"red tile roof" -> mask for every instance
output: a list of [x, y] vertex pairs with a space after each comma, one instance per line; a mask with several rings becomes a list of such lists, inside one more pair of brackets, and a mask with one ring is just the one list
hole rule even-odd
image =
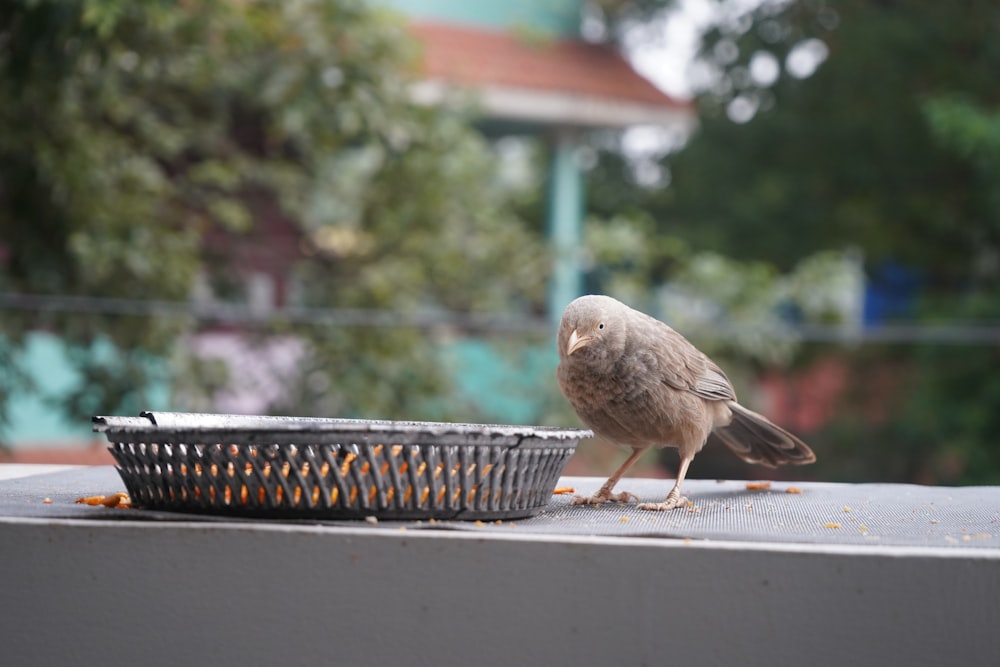
[[415, 23], [410, 27], [423, 45], [422, 69], [425, 76], [471, 87], [494, 86], [557, 92], [677, 109], [691, 107], [690, 103], [673, 99], [637, 73], [623, 57], [611, 47], [588, 43], [581, 40], [553, 39], [526, 39], [510, 33], [450, 24], [432, 23]]

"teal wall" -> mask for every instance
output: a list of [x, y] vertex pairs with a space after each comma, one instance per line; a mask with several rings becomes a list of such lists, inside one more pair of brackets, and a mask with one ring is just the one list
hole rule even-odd
[[559, 359], [553, 343], [532, 344], [522, 340], [515, 343], [499, 344], [476, 338], [468, 338], [451, 342], [441, 349], [443, 363], [455, 385], [456, 392], [464, 404], [460, 407], [472, 415], [462, 421], [477, 420], [495, 423], [518, 424], [537, 424], [545, 415], [544, 400], [555, 385], [555, 369]]
[[[92, 439], [93, 435], [90, 421], [84, 420], [71, 422], [61, 416], [61, 411], [53, 408], [48, 397], [57, 397], [74, 387], [79, 381], [79, 376], [74, 370], [68, 358], [65, 345], [59, 337], [49, 333], [34, 333], [29, 335], [23, 356], [19, 360], [21, 367], [35, 385], [37, 391], [15, 393], [8, 404], [10, 423], [2, 432], [3, 441], [15, 447], [29, 446], [35, 447], [72, 445]], [[148, 388], [146, 396], [149, 402], [143, 409], [166, 409], [169, 404], [169, 388], [164, 384]], [[106, 349], [97, 351], [113, 355], [113, 350], [109, 344]]]
[[20, 360], [21, 366], [37, 387], [37, 392], [13, 394], [8, 405], [10, 425], [3, 433], [5, 441], [15, 444], [25, 441], [30, 441], [47, 444], [54, 444], [88, 437], [89, 425], [78, 425], [67, 423], [45, 402], [44, 395], [56, 395], [75, 385], [78, 378], [71, 368], [60, 339], [50, 334], [38, 333], [29, 335], [24, 355]]
[[[552, 343], [532, 344], [523, 342], [504, 344], [468, 337], [445, 344], [439, 350], [443, 367], [454, 383], [458, 399], [452, 398], [446, 407], [456, 420], [465, 412], [464, 421], [482, 420], [496, 423], [535, 424], [542, 416], [544, 395], [554, 384], [554, 372], [558, 358]], [[48, 397], [56, 397], [73, 388], [80, 380], [67, 357], [65, 345], [58, 337], [47, 333], [30, 333], [21, 364], [39, 391], [14, 394], [9, 403], [11, 422], [2, 434], [5, 442], [16, 448], [58, 447], [79, 445], [94, 438], [89, 420], [69, 421], [50, 405]], [[163, 410], [177, 409], [171, 403], [169, 385], [162, 383], [147, 389], [147, 402], [140, 409]], [[109, 345], [108, 354], [114, 354]]]
[[382, 0], [385, 4], [413, 18], [497, 29], [528, 28], [563, 36], [577, 36], [579, 32], [583, 0]]

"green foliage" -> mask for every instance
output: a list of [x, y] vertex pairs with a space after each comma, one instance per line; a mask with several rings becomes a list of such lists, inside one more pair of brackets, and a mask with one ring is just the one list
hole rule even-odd
[[[461, 120], [411, 105], [407, 90], [414, 50], [399, 19], [362, 0], [224, 2], [15, 0], [0, 7], [0, 218], [0, 291], [176, 301], [188, 298], [197, 275], [231, 276], [208, 241], [212, 238], [238, 239], [254, 231], [265, 211], [274, 210], [302, 231], [304, 252], [296, 268], [303, 306], [322, 307], [486, 309], [540, 301], [546, 273], [541, 244], [490, 185], [493, 177], [490, 147]], [[5, 312], [0, 333], [5, 368], [0, 377], [0, 411], [17, 381], [16, 354], [26, 332], [42, 327], [57, 332], [70, 346], [82, 383], [67, 396], [54, 397], [79, 420], [99, 412], [133, 412], [149, 379], [159, 379], [147, 358], [172, 359], [175, 371], [205, 380], [203, 398], [226, 383], [209, 360], [203, 372], [176, 358], [176, 346], [198, 327], [190, 317], [120, 317], [102, 313]], [[448, 390], [429, 352], [428, 336], [412, 330], [352, 330], [307, 326], [295, 332], [308, 340], [307, 372], [320, 368], [331, 378], [313, 398], [306, 387], [288, 388], [287, 411], [420, 416], [422, 393]], [[117, 350], [108, 358], [93, 355], [98, 343]]]
[[861, 282], [860, 268], [852, 255], [834, 251], [822, 252], [805, 257], [784, 274], [769, 262], [736, 260], [711, 251], [693, 251], [681, 238], [654, 233], [652, 220], [640, 214], [588, 220], [585, 242], [592, 268], [593, 291], [605, 292], [661, 317], [714, 354], [729, 355], [762, 364], [788, 364], [799, 345], [791, 324], [830, 324], [855, 325], [855, 301]]
[[[730, 289], [744, 306], [763, 302], [779, 272], [809, 275], [802, 284], [822, 285], [828, 267], [796, 268], [805, 256], [851, 248], [860, 252], [872, 280], [878, 280], [878, 266], [889, 260], [914, 270], [922, 281], [914, 322], [996, 323], [1000, 318], [1000, 98], [995, 81], [1000, 67], [1000, 7], [990, 0], [954, 3], [919, 0], [904, 3], [867, 0], [766, 0], [748, 11], [744, 2], [719, 2], [719, 20], [705, 36], [699, 68], [710, 75], [699, 95], [700, 128], [684, 149], [663, 159], [672, 179], [667, 188], [621, 187], [628, 162], [605, 154], [588, 188], [591, 210], [606, 218], [626, 208], [650, 220], [651, 234], [683, 240], [700, 259], [686, 264], [695, 286], [724, 303]], [[848, 398], [827, 431], [808, 435], [817, 441], [824, 474], [843, 479], [893, 479], [949, 482], [998, 481], [1000, 470], [996, 437], [1000, 404], [995, 373], [997, 346], [921, 345], [893, 347], [806, 349], [809, 355], [837, 354], [860, 386], [883, 373], [894, 378]], [[635, 3], [646, 17], [673, 4], [667, 0]], [[791, 62], [811, 53], [815, 67], [796, 68]], [[777, 64], [773, 77], [761, 76], [760, 62]], [[876, 419], [867, 410], [876, 403], [886, 408]], [[810, 288], [796, 290], [808, 302]], [[633, 4], [608, 2], [618, 10]]]
[[[686, 238], [694, 247], [714, 250], [731, 257], [770, 261], [788, 269], [804, 254], [849, 245], [861, 248], [871, 265], [889, 258], [927, 270], [932, 289], [952, 290], [966, 279], [971, 258], [997, 250], [994, 204], [969, 195], [973, 166], [940, 141], [925, 110], [937, 97], [971, 99], [987, 108], [998, 103], [992, 82], [1000, 59], [1000, 48], [989, 27], [996, 24], [998, 10], [993, 2], [940, 3], [927, 0], [899, 5], [853, 0], [832, 4], [804, 1], [791, 3], [766, 2], [742, 19], [725, 20], [707, 35], [702, 60], [718, 77], [700, 97], [701, 128], [685, 149], [668, 160], [673, 186], [645, 194], [639, 204], [658, 220], [663, 231]], [[814, 43], [819, 39], [829, 54], [810, 77], [801, 80], [782, 67], [792, 53]], [[777, 81], [766, 84], [753, 76], [755, 59], [770, 57], [780, 67]], [[728, 113], [735, 101], [757, 111], [746, 124], [733, 122]]]
[[[836, 3], [836, 28], [823, 28], [820, 12], [829, 11], [822, 3], [797, 2], [778, 14], [759, 13], [745, 34], [715, 33], [710, 48], [727, 39], [738, 45], [739, 59], [724, 68], [730, 81], [759, 49], [770, 49], [781, 59], [804, 38], [817, 37], [828, 43], [830, 56], [810, 79], [797, 80], [787, 74], [768, 90], [753, 90], [753, 83], [720, 87], [706, 98], [708, 116], [701, 135], [674, 163], [678, 216], [731, 230], [711, 237], [721, 251], [737, 256], [766, 257], [783, 264], [811, 249], [849, 245], [863, 249], [870, 266], [891, 258], [918, 270], [926, 278], [918, 316], [926, 321], [987, 322], [1000, 318], [1000, 202], [996, 182], [1000, 159], [995, 73], [1000, 64], [995, 28], [1000, 12], [993, 2], [950, 3], [916, 2], [895, 6], [866, 2]], [[997, 347], [935, 345], [905, 349], [902, 367], [884, 355], [878, 362], [855, 350], [867, 370], [854, 375], [859, 383], [880, 367], [896, 367], [898, 397], [868, 396], [889, 406], [886, 415], [857, 432], [862, 403], [843, 413], [831, 428], [855, 427], [856, 441], [884, 450], [862, 455], [854, 477], [870, 478], [872, 468], [900, 478], [934, 482], [996, 482], [1000, 477], [1000, 459], [992, 439], [999, 425], [1000, 398], [994, 373]], [[725, 106], [740, 94], [774, 102], [742, 127], [724, 115]], [[776, 22], [783, 39], [767, 41], [767, 22]]]
[[927, 100], [922, 107], [933, 133], [947, 146], [951, 148], [962, 157], [982, 162], [984, 167], [996, 162], [1000, 153], [1000, 113], [990, 112], [967, 100], [952, 96], [944, 96]]

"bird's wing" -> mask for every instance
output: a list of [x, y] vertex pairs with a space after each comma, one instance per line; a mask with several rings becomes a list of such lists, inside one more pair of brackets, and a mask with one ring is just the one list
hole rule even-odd
[[697, 377], [693, 390], [698, 395], [709, 400], [736, 400], [735, 391], [730, 380], [722, 370], [713, 362], [703, 355], [705, 366], [703, 370]]
[[736, 400], [735, 391], [730, 380], [722, 370], [683, 336], [662, 322], [649, 318], [654, 325], [653, 330], [648, 332], [649, 338], [656, 343], [649, 346], [656, 358], [658, 370], [664, 383], [675, 389], [689, 391], [708, 400]]

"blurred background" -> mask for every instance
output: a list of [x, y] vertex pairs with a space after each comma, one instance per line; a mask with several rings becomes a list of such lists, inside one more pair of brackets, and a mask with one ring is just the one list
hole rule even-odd
[[[225, 1], [9, 0], [0, 9], [0, 461], [112, 463], [90, 426], [92, 415], [159, 410], [578, 425], [554, 381], [554, 326], [565, 304], [581, 293], [605, 292], [665, 320], [715, 358], [731, 375], [742, 401], [802, 436], [817, 451], [818, 464], [793, 471], [751, 468], [724, 452], [703, 451], [691, 476], [749, 478], [788, 475], [822, 480], [1000, 484], [1000, 85], [1000, 8], [993, 1], [879, 0], [401, 0]], [[586, 442], [570, 464], [569, 473], [606, 475], [623, 455], [597, 442]], [[677, 455], [648, 456], [636, 474], [672, 476]]]

